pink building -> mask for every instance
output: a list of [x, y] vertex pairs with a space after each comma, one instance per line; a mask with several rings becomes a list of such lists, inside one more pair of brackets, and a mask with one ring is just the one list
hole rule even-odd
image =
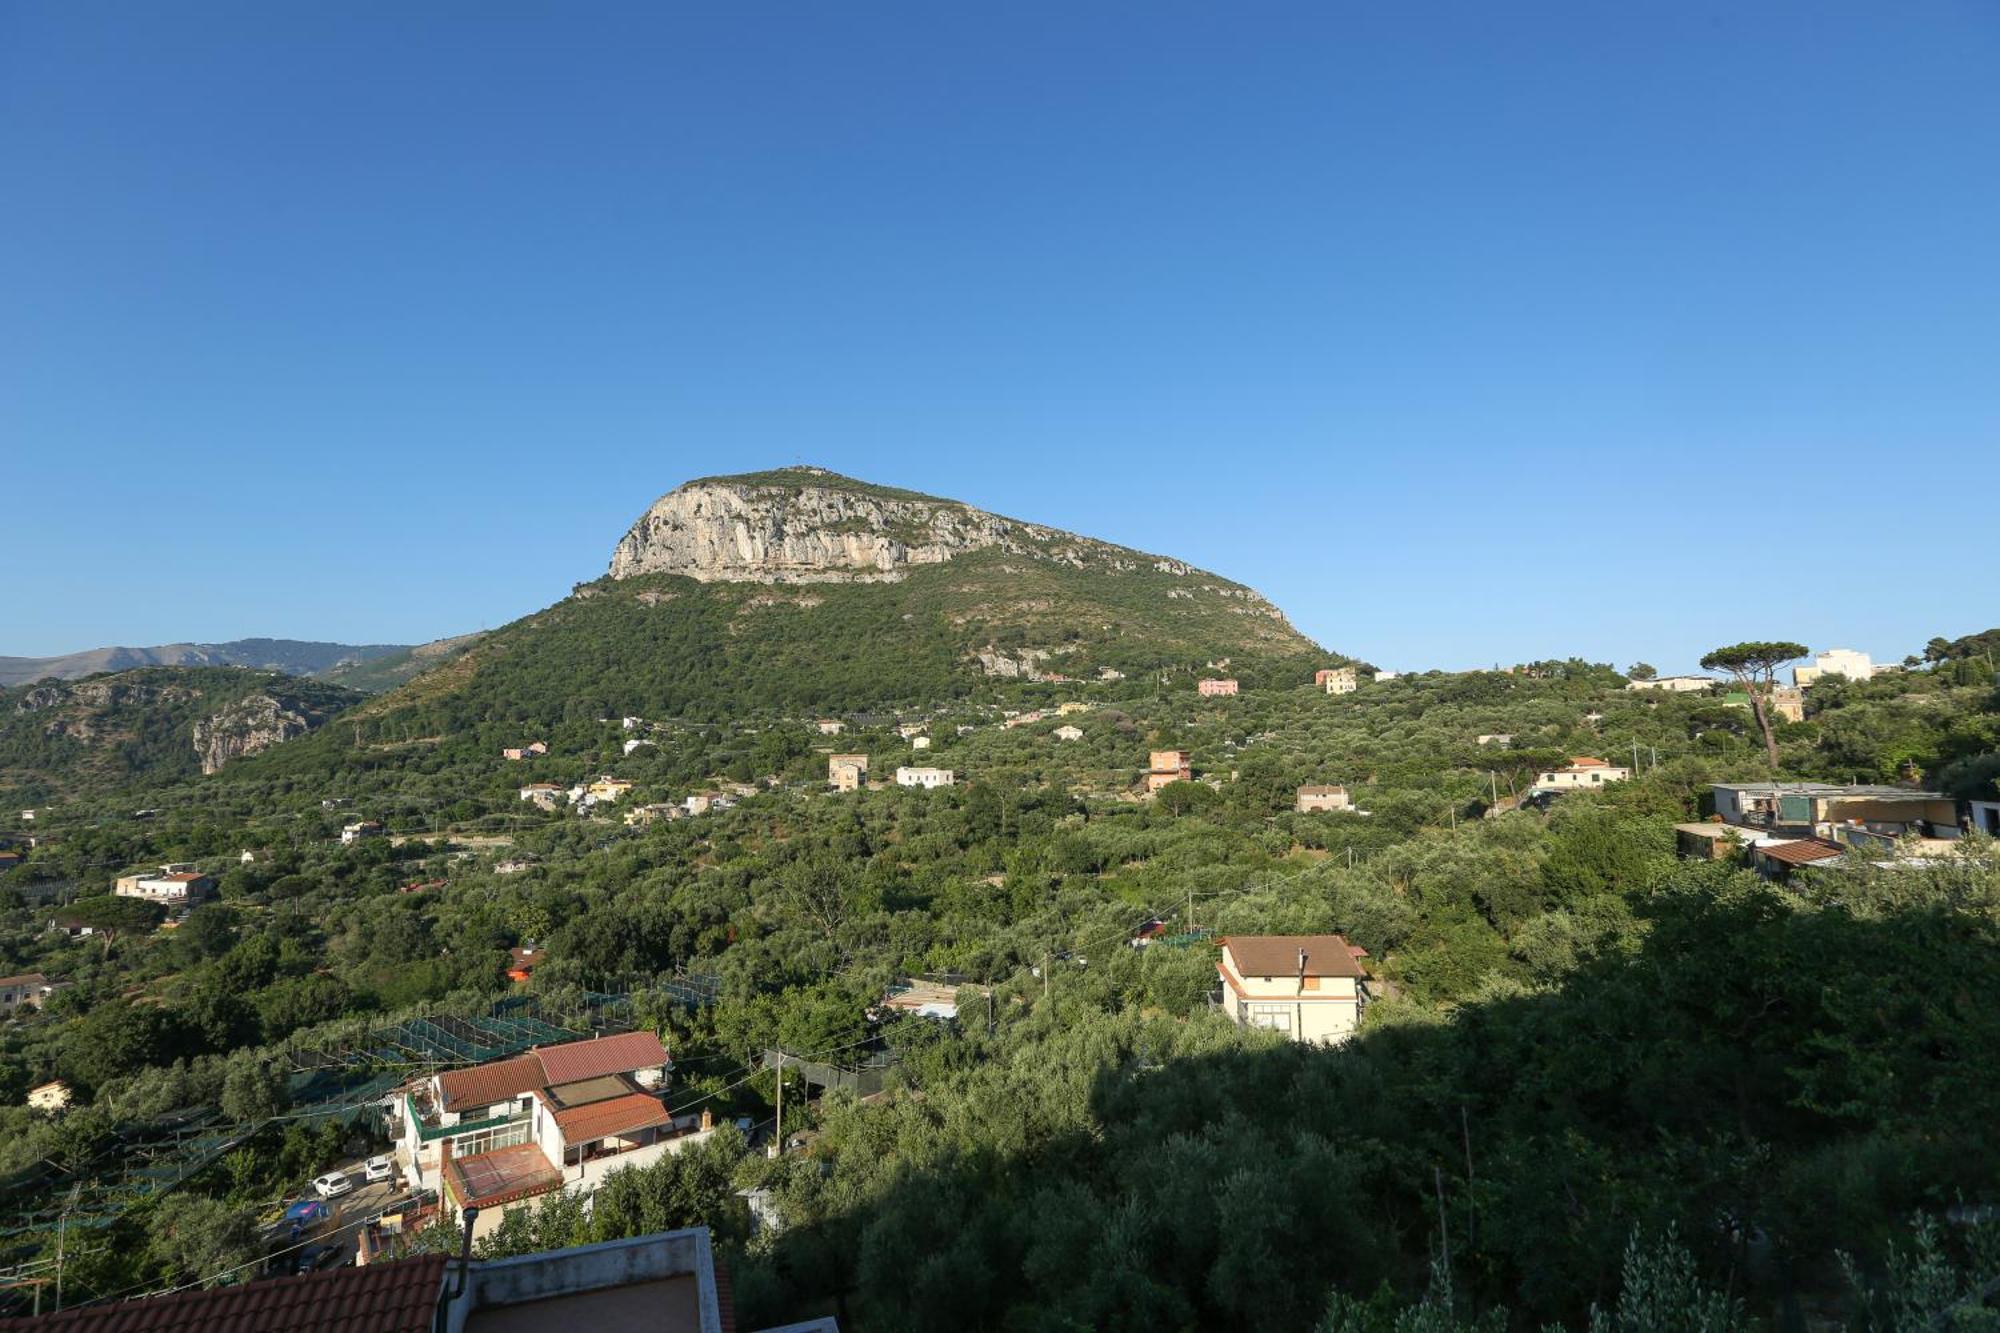
[[1239, 686], [1237, 679], [1203, 679], [1198, 682], [1198, 693], [1203, 696], [1232, 696], [1238, 693]]

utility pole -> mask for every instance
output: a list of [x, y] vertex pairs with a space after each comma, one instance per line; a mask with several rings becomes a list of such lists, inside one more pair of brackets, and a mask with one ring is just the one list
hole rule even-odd
[[1633, 770], [1636, 774], [1640, 769], [1639, 760], [1639, 744], [1636, 739], [1632, 742], [1633, 760]]
[[782, 1156], [784, 1149], [784, 1141], [782, 1125], [782, 1103], [783, 1095], [785, 1054], [779, 1050], [779, 1061], [777, 1073], [776, 1108], [776, 1134], [773, 1146], [773, 1156]]
[[1493, 805], [1498, 806], [1497, 787], [1497, 774], [1493, 771], [1489, 769], [1489, 778]]

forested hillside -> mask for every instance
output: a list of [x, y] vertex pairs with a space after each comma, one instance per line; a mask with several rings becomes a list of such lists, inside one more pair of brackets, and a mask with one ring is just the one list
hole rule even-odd
[[76, 681], [46, 681], [0, 692], [0, 804], [31, 804], [59, 796], [218, 771], [226, 764], [312, 731], [362, 696], [336, 685], [269, 672], [229, 668], [156, 667], [107, 674]]
[[[746, 604], [774, 590], [638, 581], [564, 606], [580, 625], [644, 634], [647, 592], [690, 598], [722, 661], [701, 689], [770, 689], [749, 720], [600, 722], [597, 698], [548, 731], [551, 753], [515, 764], [470, 745], [296, 742], [208, 777], [145, 788], [150, 820], [119, 817], [139, 796], [65, 802], [37, 822], [55, 835], [1, 880], [0, 964], [74, 982], [0, 1044], [0, 1089], [66, 1076], [84, 1104], [58, 1120], [17, 1109], [0, 1116], [29, 1243], [53, 1222], [71, 1174], [98, 1182], [169, 1111], [207, 1105], [254, 1141], [159, 1203], [123, 1203], [113, 1182], [87, 1195], [120, 1242], [78, 1260], [67, 1278], [80, 1293], [198, 1278], [248, 1239], [177, 1242], [195, 1208], [217, 1226], [305, 1179], [342, 1151], [343, 1132], [314, 1117], [269, 1119], [299, 1092], [299, 1057], [418, 1006], [470, 1013], [525, 991], [502, 975], [514, 945], [546, 950], [525, 996], [558, 1009], [604, 993], [632, 994], [675, 1051], [677, 1102], [770, 1128], [777, 1088], [762, 1051], [897, 1061], [881, 1099], [787, 1092], [786, 1132], [803, 1146], [774, 1162], [730, 1133], [624, 1181], [587, 1216], [567, 1201], [508, 1219], [493, 1254], [700, 1221], [730, 1246], [745, 1315], [766, 1322], [835, 1310], [856, 1328], [1075, 1327], [1411, 1328], [1397, 1319], [1586, 1323], [1664, 1282], [1715, 1328], [1783, 1325], [1796, 1312], [1863, 1327], [1869, 1303], [1898, 1300], [1897, 1253], [1974, 1282], [1987, 1233], [1945, 1219], [2000, 1190], [1993, 1124], [2000, 1027], [1981, 998], [2000, 984], [2000, 873], [1983, 838], [1929, 865], [1809, 872], [1778, 886], [1727, 865], [1676, 861], [1671, 824], [1703, 813], [1708, 781], [1768, 775], [1751, 712], [1719, 696], [1631, 692], [1611, 668], [1569, 660], [1502, 672], [1415, 675], [1328, 697], [1297, 666], [1243, 671], [1243, 695], [1199, 697], [1196, 670], [1089, 683], [981, 679], [827, 737], [785, 708], [782, 653], [730, 655], [761, 614], [854, 613], [837, 586], [814, 608]], [[1779, 728], [1783, 773], [1953, 783], [1992, 798], [2000, 703], [1983, 659], [1814, 688], [1806, 721]], [[1366, 950], [1378, 995], [1357, 1042], [1322, 1052], [1235, 1027], [1211, 1008], [1218, 934], [1338, 931]], [[223, 897], [168, 933], [135, 922], [72, 941], [43, 927], [93, 905], [118, 867], [189, 859], [219, 874]], [[827, 750], [952, 767], [956, 788], [827, 792]], [[1633, 781], [1513, 810], [1535, 773], [1578, 753], [1637, 759]], [[890, 983], [919, 973], [966, 980], [957, 1024], [868, 1016]], [[536, 811], [514, 789], [613, 771], [638, 784], [608, 814]], [[629, 826], [618, 812], [727, 783], [758, 792], [726, 812]], [[1197, 779], [1141, 799], [1149, 750], [1186, 749]], [[559, 677], [594, 680], [581, 651], [539, 687], [525, 651], [508, 697], [562, 699]], [[1294, 788], [1343, 783], [1366, 814], [1296, 814]], [[757, 1187], [784, 1225], [753, 1237], [738, 1189]], [[340, 846], [341, 825], [365, 817], [409, 836]], [[895, 632], [901, 615], [864, 620], [852, 643]], [[1154, 920], [1172, 937], [1127, 947]]]

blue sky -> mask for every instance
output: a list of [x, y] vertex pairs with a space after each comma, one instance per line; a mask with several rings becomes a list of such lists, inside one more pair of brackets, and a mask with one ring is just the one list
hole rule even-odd
[[651, 499], [687, 477], [807, 461], [1185, 558], [1261, 588], [1319, 641], [1388, 666], [1461, 667], [1565, 654], [1683, 668], [1715, 643], [1773, 635], [1900, 656], [1930, 637], [2000, 624], [1994, 578], [2000, 363], [2000, 7], [1968, 3], [1002, 5], [20, 4], [0, 4], [0, 567], [11, 573], [0, 654], [252, 635], [404, 642], [506, 622], [600, 573], [618, 536]]

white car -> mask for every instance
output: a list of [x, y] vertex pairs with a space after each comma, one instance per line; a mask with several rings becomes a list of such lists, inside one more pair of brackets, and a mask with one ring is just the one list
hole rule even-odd
[[392, 1159], [386, 1155], [379, 1155], [369, 1158], [364, 1165], [364, 1176], [367, 1182], [380, 1182], [390, 1180], [395, 1172]]
[[313, 1187], [316, 1193], [322, 1198], [331, 1198], [350, 1192], [354, 1189], [354, 1183], [349, 1176], [341, 1172], [327, 1173], [314, 1180]]

